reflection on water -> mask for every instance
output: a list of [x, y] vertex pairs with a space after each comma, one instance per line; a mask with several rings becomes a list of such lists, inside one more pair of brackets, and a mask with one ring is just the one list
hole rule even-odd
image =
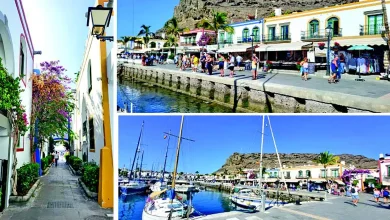
[[[200, 213], [206, 215], [219, 213], [231, 211], [236, 209], [231, 205], [229, 198], [229, 194], [224, 193], [216, 191], [201, 191], [194, 194], [193, 199], [193, 205], [197, 213], [196, 214]], [[121, 196], [119, 200], [118, 206], [119, 220], [142, 220], [142, 212], [147, 196], [139, 195], [132, 195], [130, 196]]]
[[125, 82], [122, 84], [118, 84], [117, 95], [118, 93], [117, 102], [118, 106], [124, 109], [124, 103], [133, 103], [133, 113], [173, 113], [177, 112], [184, 113], [231, 113], [233, 109], [213, 103], [208, 102], [183, 94], [163, 88], [144, 83], [136, 82]]

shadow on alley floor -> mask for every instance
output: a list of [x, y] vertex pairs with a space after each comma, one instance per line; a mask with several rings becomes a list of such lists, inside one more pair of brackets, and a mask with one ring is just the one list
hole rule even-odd
[[58, 167], [52, 166], [49, 172], [46, 176], [41, 177], [41, 184], [34, 197], [32, 197], [28, 203], [12, 203], [3, 213], [0, 217], [1, 220], [18, 220], [22, 219], [31, 220], [88, 220], [112, 219], [106, 216], [113, 213], [113, 209], [104, 209], [99, 206], [97, 202], [87, 197], [78, 183], [78, 177], [71, 174], [67, 165], [63, 162], [59, 162]]

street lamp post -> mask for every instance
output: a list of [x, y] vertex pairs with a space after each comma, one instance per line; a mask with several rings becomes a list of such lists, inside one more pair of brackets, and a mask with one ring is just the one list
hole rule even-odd
[[251, 36], [252, 48], [252, 56], [250, 57], [253, 57], [254, 51], [254, 37], [255, 35], [253, 33], [249, 36]]
[[107, 0], [97, 0], [98, 7], [88, 7], [87, 24], [88, 27], [91, 19], [92, 28], [91, 35], [96, 37], [100, 41], [100, 64], [102, 91], [103, 126], [104, 142], [104, 146], [100, 151], [100, 164], [99, 175], [98, 198], [98, 203], [104, 208], [112, 208], [114, 197], [113, 193], [114, 189], [114, 181], [112, 177], [114, 176], [112, 147], [111, 134], [110, 111], [108, 85], [109, 86], [107, 68], [107, 47], [105, 40], [113, 41], [113, 36], [105, 36], [105, 28], [109, 26], [110, 20], [112, 15], [113, 9], [112, 7], [102, 7]]
[[329, 63], [330, 59], [330, 43], [333, 27], [329, 24], [327, 28], [326, 29], [328, 43], [327, 48], [327, 73], [326, 73], [328, 77], [330, 74], [330, 61]]

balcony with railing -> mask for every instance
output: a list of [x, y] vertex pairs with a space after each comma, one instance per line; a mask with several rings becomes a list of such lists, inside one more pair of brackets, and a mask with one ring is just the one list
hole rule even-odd
[[332, 174], [330, 175], [326, 174], [328, 175], [323, 174], [319, 174], [319, 176], [317, 177], [322, 178], [340, 178], [340, 175], [338, 174]]
[[225, 40], [218, 40], [218, 44], [222, 45], [225, 44], [233, 44], [233, 40], [232, 39], [229, 39]]
[[197, 46], [196, 42], [180, 42], [180, 46]]
[[[252, 41], [252, 37], [248, 36], [250, 37], [237, 37], [237, 43], [251, 43]], [[261, 40], [259, 36], [255, 37], [253, 37], [253, 42], [256, 43], [260, 42]]]
[[279, 34], [271, 35], [272, 34], [263, 36], [263, 42], [287, 42], [291, 41], [291, 34]]
[[[302, 41], [325, 40], [328, 38], [328, 34], [326, 30], [327, 29], [321, 29], [317, 31], [302, 31], [301, 34], [301, 39]], [[333, 30], [332, 37], [342, 37], [342, 29], [340, 28], [338, 29]]]
[[297, 174], [296, 179], [308, 179], [312, 177], [309, 175], [298, 175]]
[[385, 30], [385, 29], [384, 25], [364, 25], [366, 26], [360, 25], [360, 29], [359, 30], [360, 36], [371, 35], [380, 35], [384, 34]]

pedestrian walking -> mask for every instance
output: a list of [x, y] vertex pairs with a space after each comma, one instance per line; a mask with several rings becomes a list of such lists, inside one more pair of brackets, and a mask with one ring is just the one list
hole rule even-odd
[[222, 54], [217, 55], [219, 56], [219, 64], [218, 62], [220, 72], [220, 76], [223, 77], [224, 77], [225, 73], [224, 75], [224, 65], [225, 59]]
[[331, 75], [328, 80], [328, 83], [335, 83], [337, 82], [337, 78], [339, 74], [338, 72], [339, 67], [338, 62], [339, 64], [339, 60], [338, 56], [335, 56], [335, 57], [331, 63], [330, 70], [331, 68]]
[[258, 57], [257, 59], [256, 55], [253, 54], [252, 57], [252, 80], [257, 80], [257, 69]]
[[374, 198], [377, 204], [378, 203], [379, 203], [380, 194], [381, 194], [380, 190], [377, 188], [375, 188], [373, 194]]
[[235, 59], [233, 55], [231, 54], [230, 53], [229, 60], [229, 64], [228, 68], [230, 71], [230, 77], [232, 78], [234, 75]]
[[384, 199], [384, 203], [387, 204], [389, 199], [390, 194], [389, 193], [388, 187], [385, 187], [383, 190], [382, 194]]
[[353, 185], [351, 189], [352, 201], [355, 206], [357, 206], [358, 201], [359, 203], [359, 198], [358, 189], [356, 185]]
[[55, 166], [57, 167], [58, 164], [59, 154], [57, 150], [54, 156], [55, 156]]
[[302, 64], [300, 64], [302, 68], [302, 72], [301, 77], [302, 75], [302, 80], [303, 80], [307, 81], [308, 75], [308, 67], [309, 65], [307, 57], [305, 57], [301, 63]]

